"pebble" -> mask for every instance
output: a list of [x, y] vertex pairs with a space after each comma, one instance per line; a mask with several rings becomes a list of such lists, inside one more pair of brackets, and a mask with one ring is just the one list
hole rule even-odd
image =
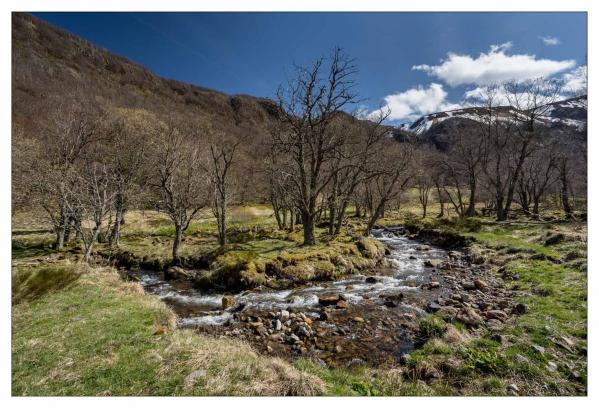
[[507, 393], [510, 395], [518, 396], [520, 391], [517, 385], [515, 384], [509, 384], [507, 387]]

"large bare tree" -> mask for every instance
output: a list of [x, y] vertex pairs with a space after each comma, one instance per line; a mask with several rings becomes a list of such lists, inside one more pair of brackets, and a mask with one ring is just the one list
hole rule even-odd
[[342, 133], [330, 131], [334, 118], [357, 102], [354, 75], [357, 71], [353, 61], [344, 54], [340, 48], [335, 48], [329, 58], [320, 58], [312, 66], [296, 67], [295, 75], [285, 87], [281, 87], [277, 94], [278, 103], [281, 114], [281, 126], [273, 134], [273, 144], [277, 153], [285, 156], [291, 165], [291, 170], [281, 175], [289, 178], [292, 188], [290, 192], [295, 206], [301, 215], [305, 246], [315, 244], [314, 225], [319, 209], [317, 205], [319, 198], [339, 170], [328, 165], [335, 159], [339, 148], [345, 144], [345, 138]]

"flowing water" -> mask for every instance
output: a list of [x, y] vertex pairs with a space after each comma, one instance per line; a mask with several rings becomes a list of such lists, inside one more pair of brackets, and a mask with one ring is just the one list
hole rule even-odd
[[[315, 319], [314, 326], [332, 333], [331, 339], [324, 338], [325, 345], [315, 350], [323, 353], [327, 362], [349, 361], [356, 358], [379, 364], [390, 356], [397, 358], [401, 353], [411, 350], [414, 342], [412, 336], [417, 319], [425, 314], [424, 305], [434, 296], [438, 296], [438, 290], [422, 290], [421, 285], [434, 280], [443, 281], [434, 268], [425, 266], [426, 261], [436, 259], [446, 260], [448, 256], [446, 251], [387, 231], [375, 230], [373, 236], [386, 244], [390, 250], [388, 257], [391, 267], [374, 271], [375, 283], [369, 283], [364, 275], [355, 275], [341, 280], [284, 290], [274, 290], [268, 289], [243, 292], [235, 295], [237, 305], [243, 305], [242, 315], [253, 317], [258, 316], [273, 318], [274, 314], [283, 309]], [[178, 316], [178, 327], [195, 328], [201, 331], [218, 335], [229, 335], [232, 327], [242, 324], [238, 313], [228, 310], [222, 311], [222, 294], [205, 292], [193, 287], [192, 283], [187, 281], [165, 281], [160, 272], [142, 270], [129, 272], [143, 284], [147, 292], [156, 295], [173, 308]], [[328, 309], [332, 316], [325, 322], [319, 321], [319, 314], [323, 309], [318, 302], [319, 295], [326, 294], [342, 294], [350, 307], [346, 310]], [[384, 298], [393, 295], [403, 296], [403, 301], [396, 307], [384, 307]], [[267, 342], [258, 336], [248, 335], [249, 340], [258, 344], [258, 349], [265, 349]], [[278, 348], [280, 354], [301, 349], [296, 345], [290, 350]], [[365, 321], [358, 326], [353, 319], [358, 315]], [[267, 349], [273, 353], [272, 342]]]

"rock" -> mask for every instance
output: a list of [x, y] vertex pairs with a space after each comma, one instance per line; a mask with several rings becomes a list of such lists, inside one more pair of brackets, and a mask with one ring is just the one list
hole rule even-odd
[[430, 290], [433, 289], [438, 288], [440, 287], [440, 283], [437, 281], [432, 281], [428, 283], [424, 286]]
[[398, 294], [400, 295], [383, 295], [384, 303], [385, 306], [391, 308], [397, 307], [401, 302], [402, 301], [404, 296], [403, 294]]
[[365, 361], [360, 358], [354, 358], [346, 364], [346, 367], [351, 368], [353, 367], [365, 365]]
[[197, 382], [197, 381], [201, 379], [205, 379], [207, 377], [207, 373], [206, 370], [200, 369], [192, 372], [184, 378], [184, 385], [186, 388], [190, 388], [194, 386]]
[[503, 321], [507, 320], [508, 316], [506, 313], [500, 310], [490, 310], [485, 313], [485, 317], [488, 319], [494, 319], [499, 320], [503, 322]]
[[517, 385], [512, 383], [507, 386], [507, 391], [508, 395], [518, 396], [520, 391]]
[[471, 281], [463, 281], [461, 284], [462, 287], [466, 290], [472, 290], [476, 289], [476, 285]]
[[222, 309], [227, 309], [235, 305], [236, 304], [236, 300], [234, 296], [232, 295], [224, 295], [222, 298]]
[[283, 339], [283, 335], [280, 333], [274, 333], [270, 335], [269, 338], [274, 341], [282, 341]]
[[462, 295], [459, 293], [453, 293], [450, 298], [453, 300], [458, 301], [462, 301], [463, 299]]
[[322, 321], [326, 321], [330, 319], [329, 313], [325, 312], [327, 311], [322, 311], [319, 315], [319, 316], [318, 320]]
[[343, 352], [343, 349], [341, 345], [337, 345], [334, 347], [334, 351], [337, 353], [339, 353]]
[[433, 301], [429, 302], [426, 308], [426, 311], [430, 313], [434, 313], [438, 311], [442, 308], [442, 306], [435, 302], [431, 302]]
[[164, 271], [164, 276], [166, 280], [186, 279], [190, 279], [193, 278], [193, 272], [188, 270], [186, 270], [179, 266], [172, 266], [168, 268], [167, 268], [165, 272]]
[[488, 286], [489, 285], [485, 282], [479, 279], [478, 279], [473, 282], [476, 288], [480, 290], [483, 290], [487, 288]]
[[542, 355], [544, 354], [545, 350], [545, 348], [539, 345], [533, 344], [531, 347], [536, 351]]
[[319, 295], [318, 301], [320, 305], [325, 306], [329, 306], [336, 305], [339, 301], [343, 301], [342, 300], [338, 294], [324, 294], [320, 296]]
[[280, 321], [283, 322], [287, 321], [289, 319], [290, 315], [289, 311], [284, 309], [280, 311]]
[[563, 348], [569, 352], [574, 352], [575, 344], [572, 340], [564, 336], [560, 336], [559, 340], [558, 338], [553, 340], [555, 344]]
[[352, 318], [352, 320], [359, 323], [363, 323], [364, 321], [364, 319], [363, 318], [359, 316], [356, 316]]
[[546, 369], [551, 372], [553, 372], [557, 371], [557, 367], [558, 368], [556, 363], [552, 361], [549, 361], [547, 364]]
[[460, 310], [456, 315], [456, 319], [469, 326], [476, 327], [483, 322], [482, 317], [472, 308], [467, 307]]
[[347, 309], [348, 307], [348, 303], [346, 302], [347, 301], [341, 300], [336, 303], [336, 308], [339, 309]]
[[313, 320], [311, 318], [307, 317], [305, 317], [304, 320], [305, 323], [310, 326], [311, 325], [313, 324]]
[[297, 334], [301, 336], [308, 337], [311, 335], [309, 330], [304, 326], [299, 326], [297, 330]]
[[521, 315], [527, 313], [529, 309], [529, 306], [523, 303], [518, 303], [513, 309], [512, 313], [515, 314]]
[[278, 318], [276, 321], [275, 319], [274, 326], [274, 330], [276, 331], [280, 331], [282, 328], [282, 324], [280, 320]]
[[528, 364], [529, 362], [529, 360], [525, 357], [520, 354], [517, 354], [513, 356], [513, 359], [516, 363], [521, 364]]
[[437, 268], [438, 267], [444, 262], [442, 259], [429, 259], [431, 260], [427, 260], [424, 262], [424, 266], [429, 267]]
[[365, 281], [366, 283], [375, 284], [379, 282], [379, 281], [376, 277], [370, 276], [365, 279]]
[[288, 338], [288, 340], [291, 340], [289, 341], [293, 343], [295, 342], [299, 342], [300, 340], [300, 338], [295, 334], [290, 334]]
[[544, 245], [547, 246], [553, 245], [557, 244], [561, 242], [565, 239], [565, 236], [563, 234], [559, 233], [555, 234], [553, 234], [548, 237], [545, 241]]

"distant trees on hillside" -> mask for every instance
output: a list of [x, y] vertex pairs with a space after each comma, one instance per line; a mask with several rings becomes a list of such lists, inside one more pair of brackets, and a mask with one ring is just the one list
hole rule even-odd
[[[432, 215], [442, 217], [451, 213], [461, 217], [493, 214], [498, 221], [507, 220], [515, 209], [538, 218], [544, 205], [553, 200], [570, 217], [578, 203], [572, 199], [586, 195], [586, 129], [579, 132], [566, 129], [551, 131], [538, 121], [560, 95], [560, 84], [542, 79], [485, 87], [472, 126], [449, 129], [443, 151], [407, 133], [399, 140], [392, 138], [392, 129], [384, 124], [390, 113], [382, 109], [364, 119], [355, 112], [360, 99], [356, 92], [354, 61], [336, 47], [329, 56], [318, 59], [314, 64], [296, 68], [290, 81], [277, 92], [277, 104], [269, 105], [276, 120], [269, 128], [270, 138], [256, 141], [215, 126], [212, 116], [190, 117], [179, 112], [146, 110], [142, 107], [115, 107], [78, 92], [59, 103], [49, 102], [44, 115], [50, 119], [28, 134], [16, 125], [13, 131], [13, 201], [17, 207], [34, 205], [44, 210], [56, 236], [54, 247], [58, 250], [75, 237], [83, 244], [85, 260], [91, 261], [95, 241], [117, 246], [128, 209], [153, 208], [168, 215], [174, 227], [172, 258], [177, 263], [183, 236], [195, 219], [210, 208], [216, 221], [218, 242], [222, 246], [227, 244], [228, 206], [258, 197], [272, 206], [278, 228], [293, 231], [300, 226], [305, 246], [316, 243], [315, 228], [322, 228], [331, 238], [352, 224], [348, 217], [364, 219], [362, 234], [369, 234], [386, 212], [400, 207], [409, 194], [421, 206], [423, 218], [431, 215], [431, 206], [438, 202], [440, 212]], [[508, 114], [500, 106], [506, 99], [512, 107]]]

